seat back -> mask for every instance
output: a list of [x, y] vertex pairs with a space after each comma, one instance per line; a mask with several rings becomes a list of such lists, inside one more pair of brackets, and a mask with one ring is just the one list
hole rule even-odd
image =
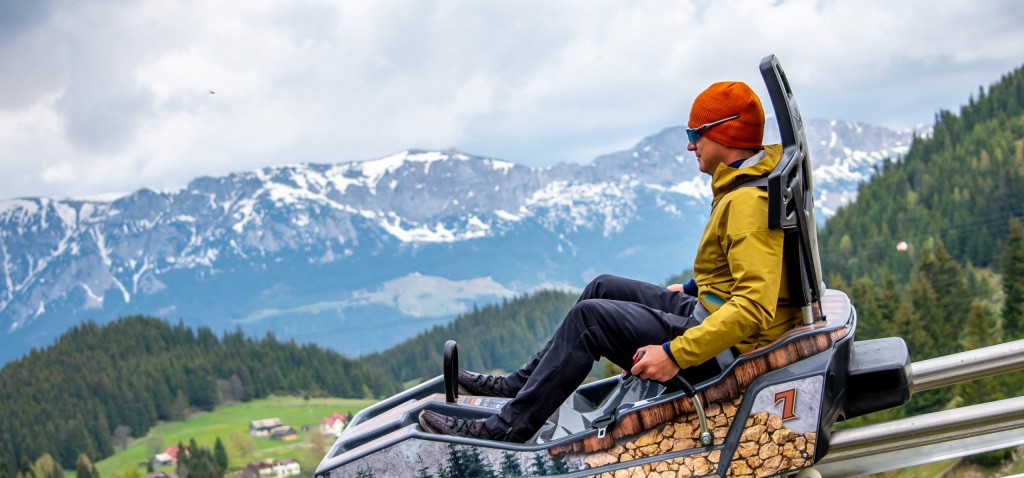
[[768, 90], [779, 126], [784, 153], [779, 163], [768, 178], [769, 216], [769, 228], [784, 230], [784, 259], [786, 263], [788, 285], [794, 305], [802, 308], [804, 324], [810, 324], [823, 318], [820, 305], [821, 294], [824, 288], [818, 251], [813, 199], [812, 167], [801, 116], [788, 80], [777, 58], [772, 54], [761, 60], [760, 70]]

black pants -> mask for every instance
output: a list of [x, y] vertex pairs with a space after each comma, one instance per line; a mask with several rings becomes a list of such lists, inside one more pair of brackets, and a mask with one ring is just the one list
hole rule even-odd
[[[540, 351], [523, 367], [506, 377], [507, 383], [519, 393], [497, 415], [486, 420], [485, 425], [492, 435], [513, 442], [524, 442], [532, 437], [587, 376], [594, 362], [603, 356], [625, 370], [632, 368], [632, 358], [637, 349], [646, 345], [663, 344], [698, 324], [691, 315], [696, 303], [696, 298], [652, 284], [603, 274], [593, 280], [586, 288], [554, 334]], [[714, 364], [713, 360], [700, 367]]]

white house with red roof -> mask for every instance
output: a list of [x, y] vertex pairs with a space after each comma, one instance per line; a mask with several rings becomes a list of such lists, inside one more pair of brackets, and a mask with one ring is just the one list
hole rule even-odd
[[[171, 446], [164, 449], [164, 451], [155, 455], [154, 454], [153, 463], [154, 467], [170, 465], [173, 464], [177, 461], [177, 457], [179, 450], [178, 446]], [[186, 456], [189, 454], [187, 447], [185, 447]]]
[[335, 412], [329, 417], [323, 418], [320, 425], [321, 433], [326, 434], [336, 435], [340, 434], [347, 424], [347, 420], [346, 417], [336, 412]]

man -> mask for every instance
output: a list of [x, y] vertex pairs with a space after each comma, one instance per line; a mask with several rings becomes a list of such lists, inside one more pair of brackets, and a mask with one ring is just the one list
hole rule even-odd
[[760, 188], [739, 186], [769, 174], [783, 155], [781, 145], [762, 146], [765, 114], [755, 93], [743, 82], [724, 82], [711, 85], [695, 99], [688, 122], [688, 150], [695, 152], [701, 172], [712, 176], [712, 211], [701, 240], [694, 265], [694, 279], [689, 284], [664, 287], [603, 274], [588, 285], [550, 340], [524, 367], [507, 376], [491, 376], [459, 371], [459, 384], [470, 394], [513, 398], [496, 415], [485, 420], [467, 420], [426, 410], [420, 413], [420, 425], [428, 432], [516, 442], [527, 442], [587, 376], [594, 361], [603, 356], [641, 378], [666, 382], [681, 371], [693, 381], [703, 380], [721, 371], [735, 353], [743, 353], [768, 344], [799, 322], [799, 310], [789, 305], [783, 262], [783, 231], [769, 230], [767, 193]]

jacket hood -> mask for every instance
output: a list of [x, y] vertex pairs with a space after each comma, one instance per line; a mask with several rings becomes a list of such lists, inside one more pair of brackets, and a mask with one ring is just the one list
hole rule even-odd
[[712, 178], [713, 204], [717, 204], [723, 195], [741, 184], [767, 176], [774, 169], [781, 159], [783, 149], [780, 144], [764, 145], [764, 150], [751, 158], [739, 168], [734, 168], [724, 164], [720, 164], [714, 173]]

